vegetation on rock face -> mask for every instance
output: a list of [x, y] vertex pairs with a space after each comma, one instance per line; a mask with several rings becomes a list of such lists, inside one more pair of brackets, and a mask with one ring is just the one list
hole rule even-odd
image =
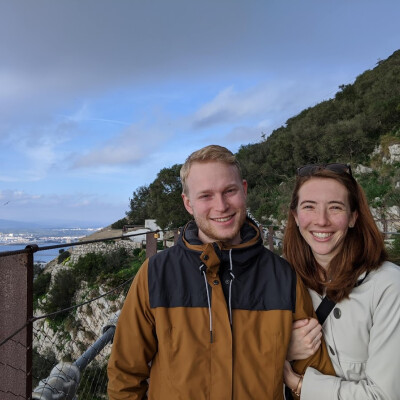
[[68, 259], [70, 256], [71, 255], [69, 251], [68, 250], [66, 251], [61, 251], [57, 259], [58, 264], [60, 264], [64, 261]]
[[[79, 282], [76, 275], [73, 270], [69, 269], [62, 269], [55, 275], [51, 286], [47, 296], [46, 302], [42, 307], [46, 313], [51, 313], [70, 307], [73, 303], [73, 297], [79, 285]], [[63, 313], [59, 315], [62, 317]]]
[[48, 291], [50, 284], [51, 278], [51, 274], [42, 270], [40, 270], [34, 280], [33, 285], [33, 294], [34, 292], [33, 299], [34, 307], [36, 307], [38, 303], [38, 300], [44, 296]]
[[[41, 306], [46, 313], [52, 313], [75, 305], [75, 301], [74, 297], [83, 280], [90, 285], [96, 285], [105, 284], [108, 286], [117, 286], [133, 277], [139, 269], [145, 258], [145, 251], [140, 249], [135, 249], [133, 254], [129, 254], [123, 247], [112, 252], [104, 254], [96, 253], [89, 253], [83, 256], [73, 265], [65, 267], [57, 271], [50, 286], [51, 274], [44, 272], [38, 275], [34, 281], [34, 293], [35, 305], [37, 306], [38, 300], [47, 292], [47, 297]], [[55, 320], [55, 324], [62, 322], [66, 314], [60, 314]]]
[[319, 163], [340, 162], [349, 163], [353, 166], [360, 164], [369, 165], [369, 158], [375, 147], [383, 142], [387, 143], [399, 143], [400, 113], [400, 50], [384, 61], [380, 62], [376, 68], [359, 76], [353, 84], [340, 86], [340, 90], [333, 99], [325, 101], [300, 113], [287, 121], [285, 126], [274, 131], [267, 139], [262, 142], [241, 147], [237, 155], [242, 165], [244, 174], [249, 184], [249, 206], [255, 216], [261, 220], [270, 214], [279, 215], [279, 205], [275, 196], [277, 186], [288, 183], [295, 174], [297, 167], [311, 163]]

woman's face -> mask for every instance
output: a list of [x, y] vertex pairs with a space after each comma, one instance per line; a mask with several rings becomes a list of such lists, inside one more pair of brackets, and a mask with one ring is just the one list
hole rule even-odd
[[348, 193], [346, 187], [334, 179], [324, 178], [311, 178], [300, 187], [298, 194], [299, 199], [297, 208], [293, 212], [294, 217], [299, 228], [301, 234], [310, 247], [316, 260], [322, 267], [326, 268], [332, 259], [340, 250], [344, 241], [349, 227], [353, 227], [357, 218], [357, 212], [351, 212], [348, 197]]

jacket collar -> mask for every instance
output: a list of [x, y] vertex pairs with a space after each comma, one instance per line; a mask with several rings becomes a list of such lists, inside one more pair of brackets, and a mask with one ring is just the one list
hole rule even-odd
[[227, 262], [230, 249], [234, 265], [240, 267], [246, 267], [252, 260], [262, 249], [262, 242], [260, 230], [257, 226], [251, 219], [247, 218], [240, 232], [242, 240], [240, 244], [236, 245], [227, 246], [223, 243], [219, 241], [208, 243], [202, 243], [198, 236], [198, 228], [195, 221], [191, 221], [183, 228], [177, 245], [183, 246], [187, 250], [197, 253], [201, 262], [206, 265], [208, 272], [214, 275], [218, 272], [219, 267], [222, 262]]

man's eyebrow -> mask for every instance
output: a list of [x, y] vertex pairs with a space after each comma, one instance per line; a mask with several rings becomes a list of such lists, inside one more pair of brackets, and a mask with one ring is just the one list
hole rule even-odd
[[232, 189], [233, 188], [237, 188], [241, 186], [236, 183], [232, 183], [232, 184], [227, 185], [224, 190]]

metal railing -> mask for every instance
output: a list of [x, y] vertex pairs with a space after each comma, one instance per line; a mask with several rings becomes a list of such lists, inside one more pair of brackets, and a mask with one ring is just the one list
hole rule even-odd
[[[85, 400], [90, 398], [97, 399], [96, 394], [99, 390], [93, 385], [93, 377], [89, 376], [84, 383], [85, 375], [101, 372], [102, 378], [96, 377], [103, 392], [106, 385], [105, 367], [110, 349], [108, 345], [113, 334], [112, 328], [95, 341], [96, 333], [100, 328], [96, 320], [96, 326], [70, 326], [70, 329], [61, 329], [55, 322], [60, 314], [73, 313], [87, 313], [91, 304], [96, 301], [103, 307], [112, 302], [116, 311], [122, 307], [128, 282], [96, 297], [89, 287], [85, 295], [93, 298], [69, 309], [60, 310], [54, 313], [37, 316], [33, 316], [33, 272], [34, 268], [33, 253], [52, 248], [66, 248], [64, 244], [40, 247], [36, 245], [29, 245], [25, 249], [0, 253], [0, 327], [0, 400], [29, 399], [67, 399], [75, 397], [64, 397], [58, 388], [62, 381], [67, 382], [67, 393], [71, 393], [75, 383], [80, 380], [79, 391], [85, 391]], [[90, 341], [95, 343], [86, 351], [74, 362], [68, 359], [82, 347], [82, 343], [73, 343], [71, 336], [74, 330], [77, 336], [87, 335], [86, 342]], [[157, 252], [157, 231], [146, 232], [146, 258]], [[78, 246], [91, 243], [116, 241], [126, 239], [130, 236], [144, 235], [132, 233], [117, 237], [69, 243], [68, 247]], [[107, 320], [112, 313], [105, 310], [98, 320]], [[87, 366], [96, 356], [99, 360], [99, 353], [102, 359], [94, 366]], [[103, 300], [108, 297], [114, 296], [114, 300]], [[93, 393], [92, 397], [86, 396], [86, 392]], [[173, 237], [178, 238], [176, 232]], [[31, 391], [35, 385], [35, 392]], [[85, 385], [90, 387], [85, 389]]]
[[[76, 305], [53, 313], [33, 316], [33, 253], [51, 248], [66, 248], [64, 244], [60, 245], [40, 247], [33, 244], [22, 250], [0, 253], [0, 330], [0, 399], [71, 400], [81, 399], [92, 400], [106, 399], [106, 389], [107, 383], [106, 368], [119, 310], [123, 303], [128, 286], [132, 279], [99, 294], [93, 289], [87, 288], [86, 298]], [[56, 323], [58, 316], [67, 312], [73, 315], [88, 315], [94, 309], [99, 310], [103, 309], [102, 314], [97, 316], [93, 326], [70, 326], [62, 330]], [[157, 253], [157, 230], [146, 233], [146, 257]], [[265, 231], [265, 243], [270, 249], [279, 251], [279, 239], [274, 234], [274, 226], [269, 226]], [[71, 243], [68, 247], [78, 246], [91, 243], [121, 240], [137, 234], [126, 234], [120, 237], [116, 237]], [[85, 343], [91, 342], [89, 348], [85, 348], [76, 338], [80, 335], [87, 336]], [[385, 232], [386, 238], [395, 237], [399, 232]], [[174, 243], [177, 239], [177, 231], [174, 231]], [[97, 339], [97, 334], [102, 328], [102, 334]], [[107, 308], [111, 304], [114, 309]]]
[[76, 393], [80, 384], [81, 376], [87, 366], [113, 339], [119, 314], [117, 311], [103, 329], [103, 335], [98, 339], [73, 363], [63, 362], [59, 363], [51, 370], [50, 374], [47, 378], [42, 380], [32, 393], [32, 399], [39, 400], [77, 400]]

